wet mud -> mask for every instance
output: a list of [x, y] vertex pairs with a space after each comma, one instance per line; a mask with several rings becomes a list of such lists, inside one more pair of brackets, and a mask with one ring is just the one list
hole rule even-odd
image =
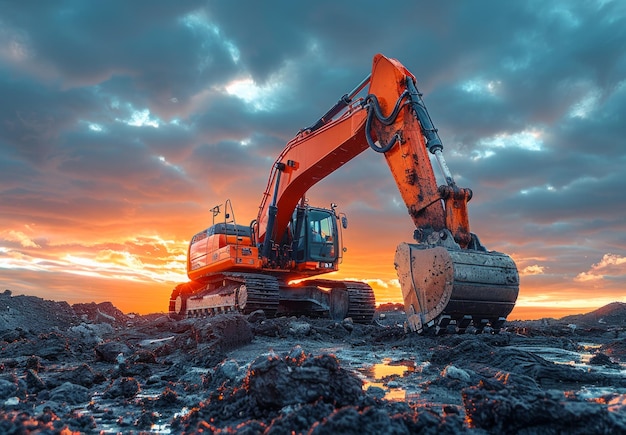
[[328, 319], [300, 317], [266, 318], [262, 311], [246, 316], [232, 313], [206, 318], [175, 321], [160, 313], [143, 316], [123, 313], [110, 303], [72, 305], [3, 292], [0, 297], [0, 433], [170, 433], [319, 434], [514, 433], [533, 434], [570, 433], [591, 434], [626, 433], [626, 304], [615, 303], [585, 315], [535, 321], [509, 321], [499, 333], [448, 335], [417, 334], [404, 331], [404, 312], [396, 305], [379, 307], [373, 324], [354, 324], [349, 318], [339, 323]]

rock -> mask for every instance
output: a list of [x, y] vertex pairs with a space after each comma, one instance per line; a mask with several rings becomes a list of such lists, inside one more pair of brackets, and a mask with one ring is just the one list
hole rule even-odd
[[18, 388], [16, 382], [12, 382], [4, 379], [0, 379], [0, 400], [5, 400], [16, 395], [18, 391]]
[[192, 322], [191, 333], [197, 344], [204, 343], [208, 344], [212, 347], [223, 350], [232, 348], [243, 344], [248, 343], [252, 340], [252, 332], [249, 325], [244, 316], [237, 314], [224, 314], [202, 319], [196, 319], [196, 321]]
[[155, 412], [144, 410], [141, 414], [139, 418], [135, 421], [134, 426], [138, 429], [146, 430], [150, 430], [153, 426], [159, 419], [159, 415]]
[[159, 396], [155, 402], [155, 406], [163, 408], [170, 408], [178, 404], [179, 400], [177, 393], [168, 387], [159, 395]]
[[[329, 416], [335, 409], [334, 405], [321, 401], [310, 404], [306, 404], [302, 406], [284, 408], [282, 412], [268, 424], [265, 433], [270, 434], [288, 434], [292, 433], [301, 434], [306, 434], [316, 425], [321, 423], [325, 417]], [[262, 430], [255, 433], [264, 433]]]
[[156, 357], [154, 353], [150, 351], [141, 349], [137, 351], [131, 356], [131, 360], [136, 363], [141, 363], [156, 364]]
[[103, 302], [97, 304], [93, 302], [91, 303], [79, 303], [72, 305], [74, 312], [80, 317], [93, 323], [105, 323], [122, 326], [131, 319], [123, 313], [110, 302]]
[[289, 332], [297, 336], [305, 336], [310, 334], [311, 330], [311, 324], [307, 322], [301, 321], [292, 321], [289, 325]]
[[315, 425], [310, 433], [314, 435], [331, 434], [339, 433], [349, 435], [362, 435], [365, 427], [369, 433], [405, 434], [414, 433], [427, 433], [428, 428], [437, 428], [436, 434], [452, 434], [463, 433], [462, 426], [457, 423], [456, 427], [451, 425], [442, 425], [440, 416], [425, 412], [419, 413], [419, 418], [416, 413], [408, 412], [396, 415], [390, 414], [387, 410], [376, 407], [371, 407], [361, 410], [355, 407], [346, 407], [336, 411], [324, 420], [322, 424]]
[[108, 342], [97, 345], [94, 349], [96, 357], [96, 360], [101, 361], [112, 363], [118, 363], [118, 358], [121, 354], [122, 358], [131, 354], [131, 349], [124, 343], [117, 341], [110, 341]]
[[376, 386], [369, 386], [366, 391], [366, 394], [381, 399], [385, 397], [386, 393], [386, 392], [383, 388]]
[[248, 322], [253, 323], [258, 323], [266, 319], [266, 315], [264, 311], [262, 310], [256, 310], [249, 314], [247, 317]]
[[28, 389], [29, 394], [37, 393], [47, 388], [45, 383], [34, 370], [28, 369], [26, 372], [25, 379]]
[[280, 335], [280, 328], [276, 322], [271, 319], [265, 320], [260, 322], [253, 325], [252, 330], [255, 336], [277, 337]]
[[11, 329], [3, 331], [0, 335], [0, 340], [5, 342], [10, 343], [20, 340], [26, 337], [27, 333], [23, 329], [19, 327], [15, 329]]
[[609, 356], [618, 360], [626, 364], [626, 339], [621, 340], [614, 341], [605, 344], [601, 346], [600, 351], [601, 351]]
[[72, 353], [68, 337], [58, 332], [53, 332], [46, 334], [39, 334], [37, 341], [37, 356], [50, 361], [59, 361], [71, 357]]
[[123, 377], [114, 380], [112, 384], [104, 391], [103, 397], [108, 398], [122, 398], [126, 399], [131, 398], [137, 395], [141, 389], [139, 382], [135, 379], [131, 377]]
[[107, 323], [100, 323], [94, 324], [82, 323], [69, 329], [72, 333], [76, 334], [86, 345], [94, 345], [102, 343], [105, 337], [112, 334], [114, 331], [113, 327]]
[[229, 359], [221, 363], [217, 368], [215, 372], [214, 377], [220, 379], [218, 378], [227, 379], [232, 381], [238, 378], [239, 372], [239, 366], [237, 362], [233, 359]]
[[51, 391], [49, 399], [61, 403], [66, 403], [69, 405], [80, 405], [90, 401], [89, 390], [85, 387], [68, 382], [66, 382]]
[[299, 362], [303, 361], [306, 357], [306, 355], [304, 351], [300, 345], [295, 345], [289, 353], [287, 357], [295, 362]]
[[554, 363], [543, 358], [534, 353], [513, 347], [497, 347], [491, 346], [475, 336], [463, 337], [453, 339], [460, 340], [460, 344], [450, 347], [443, 347], [432, 353], [431, 362], [438, 365], [444, 363], [464, 367], [489, 367], [512, 373], [528, 376], [544, 386], [549, 388], [567, 383], [577, 384], [581, 382], [596, 383], [607, 377], [600, 374], [584, 371], [572, 366]]
[[26, 360], [26, 368], [34, 371], [37, 372], [44, 369], [44, 367], [41, 362], [41, 358], [37, 356], [33, 355]]
[[4, 402], [4, 406], [7, 407], [14, 407], [20, 404], [20, 399], [17, 397], [8, 397]]
[[470, 382], [471, 378], [470, 374], [466, 371], [458, 368], [452, 365], [447, 365], [444, 369], [441, 374], [444, 377], [461, 381], [466, 383]]
[[346, 318], [342, 321], [342, 325], [348, 332], [352, 332], [354, 329], [354, 323], [352, 318]]
[[100, 374], [95, 372], [89, 365], [85, 364], [81, 364], [74, 369], [70, 370], [68, 373], [74, 381], [77, 384], [88, 388], [105, 380], [104, 376]]

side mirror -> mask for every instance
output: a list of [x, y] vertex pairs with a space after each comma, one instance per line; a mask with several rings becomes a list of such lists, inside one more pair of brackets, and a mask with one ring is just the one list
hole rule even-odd
[[348, 220], [346, 216], [344, 215], [342, 216], [341, 217], [341, 223], [343, 228], [346, 229], [347, 229], [348, 225]]

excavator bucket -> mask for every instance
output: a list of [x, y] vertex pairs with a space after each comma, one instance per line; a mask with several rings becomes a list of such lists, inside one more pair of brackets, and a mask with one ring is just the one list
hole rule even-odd
[[397, 248], [395, 256], [395, 265], [403, 295], [408, 325], [411, 330], [419, 332], [432, 328], [438, 333], [454, 327], [457, 332], [463, 332], [471, 325], [481, 332], [487, 325], [498, 331], [514, 307], [519, 291], [519, 278], [516, 266], [510, 257], [499, 252], [464, 249], [451, 249], [440, 246], [432, 247], [416, 244], [401, 243]]

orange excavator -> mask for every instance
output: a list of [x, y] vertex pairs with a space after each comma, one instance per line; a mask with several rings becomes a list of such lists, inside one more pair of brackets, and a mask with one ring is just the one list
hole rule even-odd
[[[519, 289], [517, 266], [509, 256], [485, 249], [476, 235], [470, 232], [467, 205], [472, 196], [472, 190], [457, 186], [442, 154], [443, 146], [416, 85], [416, 78], [397, 60], [378, 54], [373, 59], [372, 72], [353, 90], [344, 96], [314, 124], [300, 131], [289, 141], [272, 166], [268, 182], [260, 203], [258, 215], [249, 225], [237, 225], [230, 200], [213, 209], [213, 225], [193, 236], [188, 249], [187, 272], [190, 282], [178, 285], [172, 292], [169, 308], [171, 317], [182, 318], [234, 311], [246, 314], [261, 309], [269, 316], [301, 314], [327, 316], [339, 320], [349, 317], [355, 322], [370, 323], [376, 309], [373, 289], [363, 282], [324, 279], [316, 276], [337, 270], [342, 257], [342, 229], [348, 225], [345, 215], [338, 213], [334, 203], [330, 208], [312, 207], [305, 198], [306, 192], [317, 183], [369, 148], [384, 156], [415, 227], [411, 243], [400, 243], [396, 250], [394, 262], [403, 296], [408, 328], [421, 333], [426, 330], [464, 332], [468, 327], [500, 329], [515, 304]], [[437, 163], [445, 184], [438, 186], [429, 152]], [[216, 223], [215, 217], [221, 215], [225, 218]]]

